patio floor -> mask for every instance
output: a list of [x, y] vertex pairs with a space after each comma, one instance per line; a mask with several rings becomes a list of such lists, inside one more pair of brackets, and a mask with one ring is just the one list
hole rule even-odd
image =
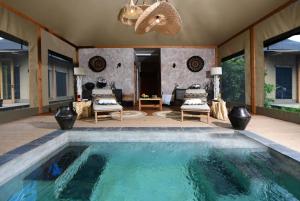
[[[13, 149], [43, 136], [59, 128], [52, 114], [47, 114], [49, 115], [36, 116], [8, 123], [0, 125], [0, 155]], [[221, 127], [230, 129], [231, 127], [229, 121], [222, 121], [211, 118], [211, 124], [207, 124], [196, 119], [188, 119], [183, 122], [181, 122], [177, 119], [157, 117], [151, 115], [152, 111], [147, 111], [148, 115], [141, 118], [131, 119], [126, 119], [122, 122], [110, 119], [104, 121], [100, 121], [95, 125], [93, 118], [85, 119], [76, 121], [75, 127]], [[300, 152], [300, 125], [262, 116], [257, 115], [252, 117], [252, 119], [248, 125], [247, 130], [255, 133], [263, 137], [294, 150]], [[206, 121], [204, 117], [202, 121]]]

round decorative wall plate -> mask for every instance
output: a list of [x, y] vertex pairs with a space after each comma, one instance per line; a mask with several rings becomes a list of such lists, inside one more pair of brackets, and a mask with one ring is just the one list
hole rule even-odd
[[89, 67], [92, 71], [96, 72], [100, 72], [103, 71], [106, 67], [106, 61], [103, 57], [99, 56], [95, 56], [89, 59]]
[[193, 72], [198, 72], [202, 70], [204, 66], [205, 63], [203, 59], [199, 56], [195, 56], [191, 57], [189, 60], [188, 58], [187, 65], [188, 69]]

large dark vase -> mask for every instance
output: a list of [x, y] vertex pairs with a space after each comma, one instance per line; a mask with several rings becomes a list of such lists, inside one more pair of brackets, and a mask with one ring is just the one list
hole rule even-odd
[[55, 118], [59, 125], [62, 130], [65, 130], [72, 129], [74, 124], [77, 117], [77, 113], [74, 111], [72, 107], [68, 106], [64, 106], [60, 107], [55, 115]]
[[247, 111], [246, 107], [242, 106], [237, 106], [239, 107], [233, 107], [233, 109], [231, 111], [228, 116], [232, 125], [233, 128], [239, 130], [244, 130], [249, 122], [251, 118], [251, 116], [249, 112]]
[[3, 105], [3, 99], [0, 99], [0, 107], [4, 106]]
[[103, 88], [107, 86], [107, 83], [105, 82], [100, 82], [98, 80], [96, 84], [97, 88]]
[[87, 82], [85, 85], [85, 88], [90, 91], [91, 91], [95, 88], [95, 84], [91, 82]]

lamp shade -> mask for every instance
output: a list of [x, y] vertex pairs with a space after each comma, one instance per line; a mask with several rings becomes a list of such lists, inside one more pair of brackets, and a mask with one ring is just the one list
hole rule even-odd
[[83, 67], [75, 67], [74, 70], [74, 75], [78, 76], [82, 76], [86, 75], [85, 70]]
[[222, 67], [212, 67], [210, 71], [210, 73], [212, 76], [217, 75], [222, 75]]

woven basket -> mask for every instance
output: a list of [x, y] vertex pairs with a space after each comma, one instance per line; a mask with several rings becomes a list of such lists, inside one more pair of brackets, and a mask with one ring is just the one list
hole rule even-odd
[[[130, 19], [126, 17], [127, 8], [125, 7], [123, 7], [120, 11], [118, 17], [118, 19], [122, 24], [130, 26], [134, 26], [136, 23], [138, 18], [134, 19]], [[146, 10], [149, 6], [150, 5], [146, 5], [144, 4], [142, 5], [138, 5], [138, 7], [142, 9], [142, 11]]]
[[[141, 15], [138, 19], [135, 25], [135, 32], [139, 34], [143, 34], [147, 32], [154, 31], [170, 35], [174, 35], [180, 31], [182, 22], [179, 14], [174, 6], [168, 2], [164, 1], [160, 1], [155, 3], [146, 9]], [[158, 17], [160, 20], [158, 23], [156, 20]]]

